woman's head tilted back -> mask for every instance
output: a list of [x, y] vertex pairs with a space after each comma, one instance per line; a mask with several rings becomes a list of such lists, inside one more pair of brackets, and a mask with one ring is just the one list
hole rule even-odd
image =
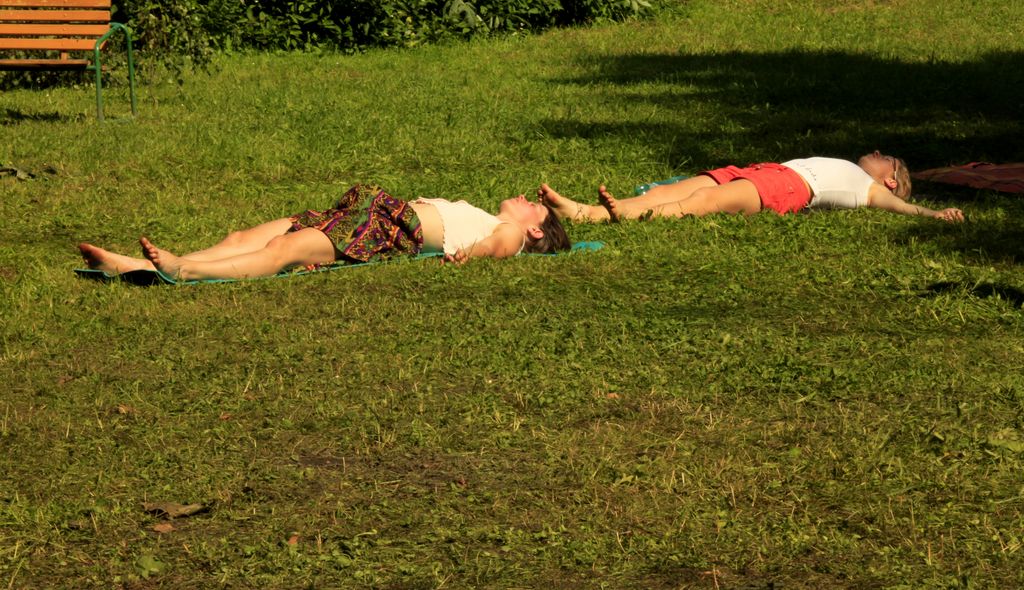
[[571, 246], [569, 239], [556, 213], [545, 203], [530, 201], [522, 195], [502, 201], [499, 210], [499, 216], [508, 221], [514, 221], [525, 231], [526, 241], [523, 250], [530, 253], [552, 253], [562, 250], [568, 250]]
[[543, 205], [547, 210], [547, 215], [539, 227], [543, 235], [537, 239], [533, 239], [528, 236], [524, 251], [531, 253], [553, 253], [571, 249], [571, 242], [563, 226], [556, 213], [547, 204]]
[[885, 186], [894, 194], [905, 201], [910, 197], [912, 185], [908, 168], [903, 160], [894, 156], [882, 154], [877, 150], [858, 159], [858, 164], [877, 182]]
[[903, 159], [895, 158], [898, 165], [896, 172], [895, 179], [897, 182], [897, 188], [892, 192], [905, 201], [909, 199], [912, 191], [912, 184], [909, 171]]

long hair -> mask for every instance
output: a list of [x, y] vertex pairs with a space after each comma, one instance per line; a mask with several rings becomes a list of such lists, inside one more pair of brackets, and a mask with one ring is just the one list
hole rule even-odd
[[523, 251], [531, 253], [554, 253], [558, 251], [563, 251], [571, 249], [571, 243], [562, 223], [553, 209], [549, 205], [545, 204], [548, 213], [545, 220], [539, 227], [543, 233], [542, 237], [536, 240], [528, 239]]
[[899, 165], [896, 175], [897, 186], [894, 194], [906, 202], [910, 197], [912, 188], [912, 184], [909, 170], [902, 159], [896, 158]]

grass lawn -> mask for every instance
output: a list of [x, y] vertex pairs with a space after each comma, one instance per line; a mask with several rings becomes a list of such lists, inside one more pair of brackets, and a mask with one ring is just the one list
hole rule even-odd
[[[330, 203], [351, 183], [375, 180], [396, 195], [465, 198], [486, 208], [546, 181], [568, 195], [589, 198], [601, 181], [623, 196], [639, 183], [720, 165], [818, 155], [853, 158], [876, 147], [901, 156], [915, 169], [974, 161], [1024, 161], [1024, 18], [1016, 2], [692, 0], [661, 19], [459, 45], [357, 55], [234, 55], [221, 59], [215, 73], [141, 87], [140, 116], [133, 122], [95, 123], [90, 86], [0, 94], [0, 164], [35, 175], [0, 181], [0, 588], [1012, 588], [1024, 585], [1024, 319], [1024, 203], [1017, 197], [917, 183], [917, 199], [931, 207], [960, 206], [969, 218], [961, 227], [867, 210], [778, 217], [771, 214], [569, 227], [573, 239], [605, 241], [598, 253], [474, 262], [459, 269], [413, 260], [289, 279], [149, 289], [75, 279], [78, 241], [133, 253], [140, 234], [176, 251], [199, 249], [233, 229]], [[200, 513], [171, 520], [143, 508], [158, 501], [201, 505]], [[114, 87], [107, 98], [107, 116], [125, 118], [128, 92]]]

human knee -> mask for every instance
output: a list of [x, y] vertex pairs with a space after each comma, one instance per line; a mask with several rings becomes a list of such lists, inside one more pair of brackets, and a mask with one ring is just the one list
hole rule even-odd
[[717, 187], [702, 187], [695, 190], [691, 195], [689, 199], [697, 203], [700, 203], [706, 206], [713, 204], [717, 199]]
[[296, 235], [297, 234], [291, 233], [272, 237], [265, 248], [276, 251], [281, 251], [290, 249]]
[[717, 186], [711, 187], [702, 187], [694, 190], [687, 199], [680, 202], [679, 210], [675, 215], [680, 217], [688, 215], [702, 216], [726, 211], [731, 212], [725, 201], [721, 187]]
[[268, 257], [283, 264], [287, 263], [291, 255], [293, 248], [293, 240], [289, 238], [294, 234], [284, 234], [286, 235], [277, 236], [271, 239], [264, 248], [264, 251]]
[[244, 240], [244, 232], [240, 231], [232, 231], [222, 240], [222, 244], [229, 246], [238, 246], [242, 244]]

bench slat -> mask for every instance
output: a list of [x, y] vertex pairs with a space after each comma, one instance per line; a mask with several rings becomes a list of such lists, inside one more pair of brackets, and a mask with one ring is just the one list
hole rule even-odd
[[98, 38], [107, 32], [111, 28], [106, 25], [94, 25], [90, 24], [76, 25], [68, 25], [6, 24], [0, 23], [0, 35], [42, 36], [87, 37]]
[[[123, 33], [126, 42], [132, 117], [136, 115], [137, 109], [131, 35], [128, 28], [111, 22], [112, 0], [0, 0], [0, 56], [11, 50], [18, 52], [37, 51], [36, 58], [29, 58], [8, 56], [0, 59], [0, 70], [91, 70], [95, 72], [97, 118], [103, 122], [102, 67], [98, 50], [107, 43], [99, 41], [117, 30]], [[71, 52], [94, 52], [95, 63], [84, 54], [71, 59]]]
[[85, 8], [93, 7], [98, 8], [109, 8], [111, 5], [111, 0], [0, 0], [0, 7], [22, 7]]
[[47, 22], [110, 22], [110, 10], [0, 10], [0, 21]]
[[76, 51], [93, 51], [95, 44], [95, 39], [36, 39], [14, 38], [4, 38], [0, 37], [0, 49], [19, 50], [53, 50]]
[[69, 59], [64, 60], [60, 59], [43, 59], [27, 60], [18, 59], [16, 60], [0, 60], [0, 70], [81, 70], [86, 68], [92, 64], [89, 60]]

